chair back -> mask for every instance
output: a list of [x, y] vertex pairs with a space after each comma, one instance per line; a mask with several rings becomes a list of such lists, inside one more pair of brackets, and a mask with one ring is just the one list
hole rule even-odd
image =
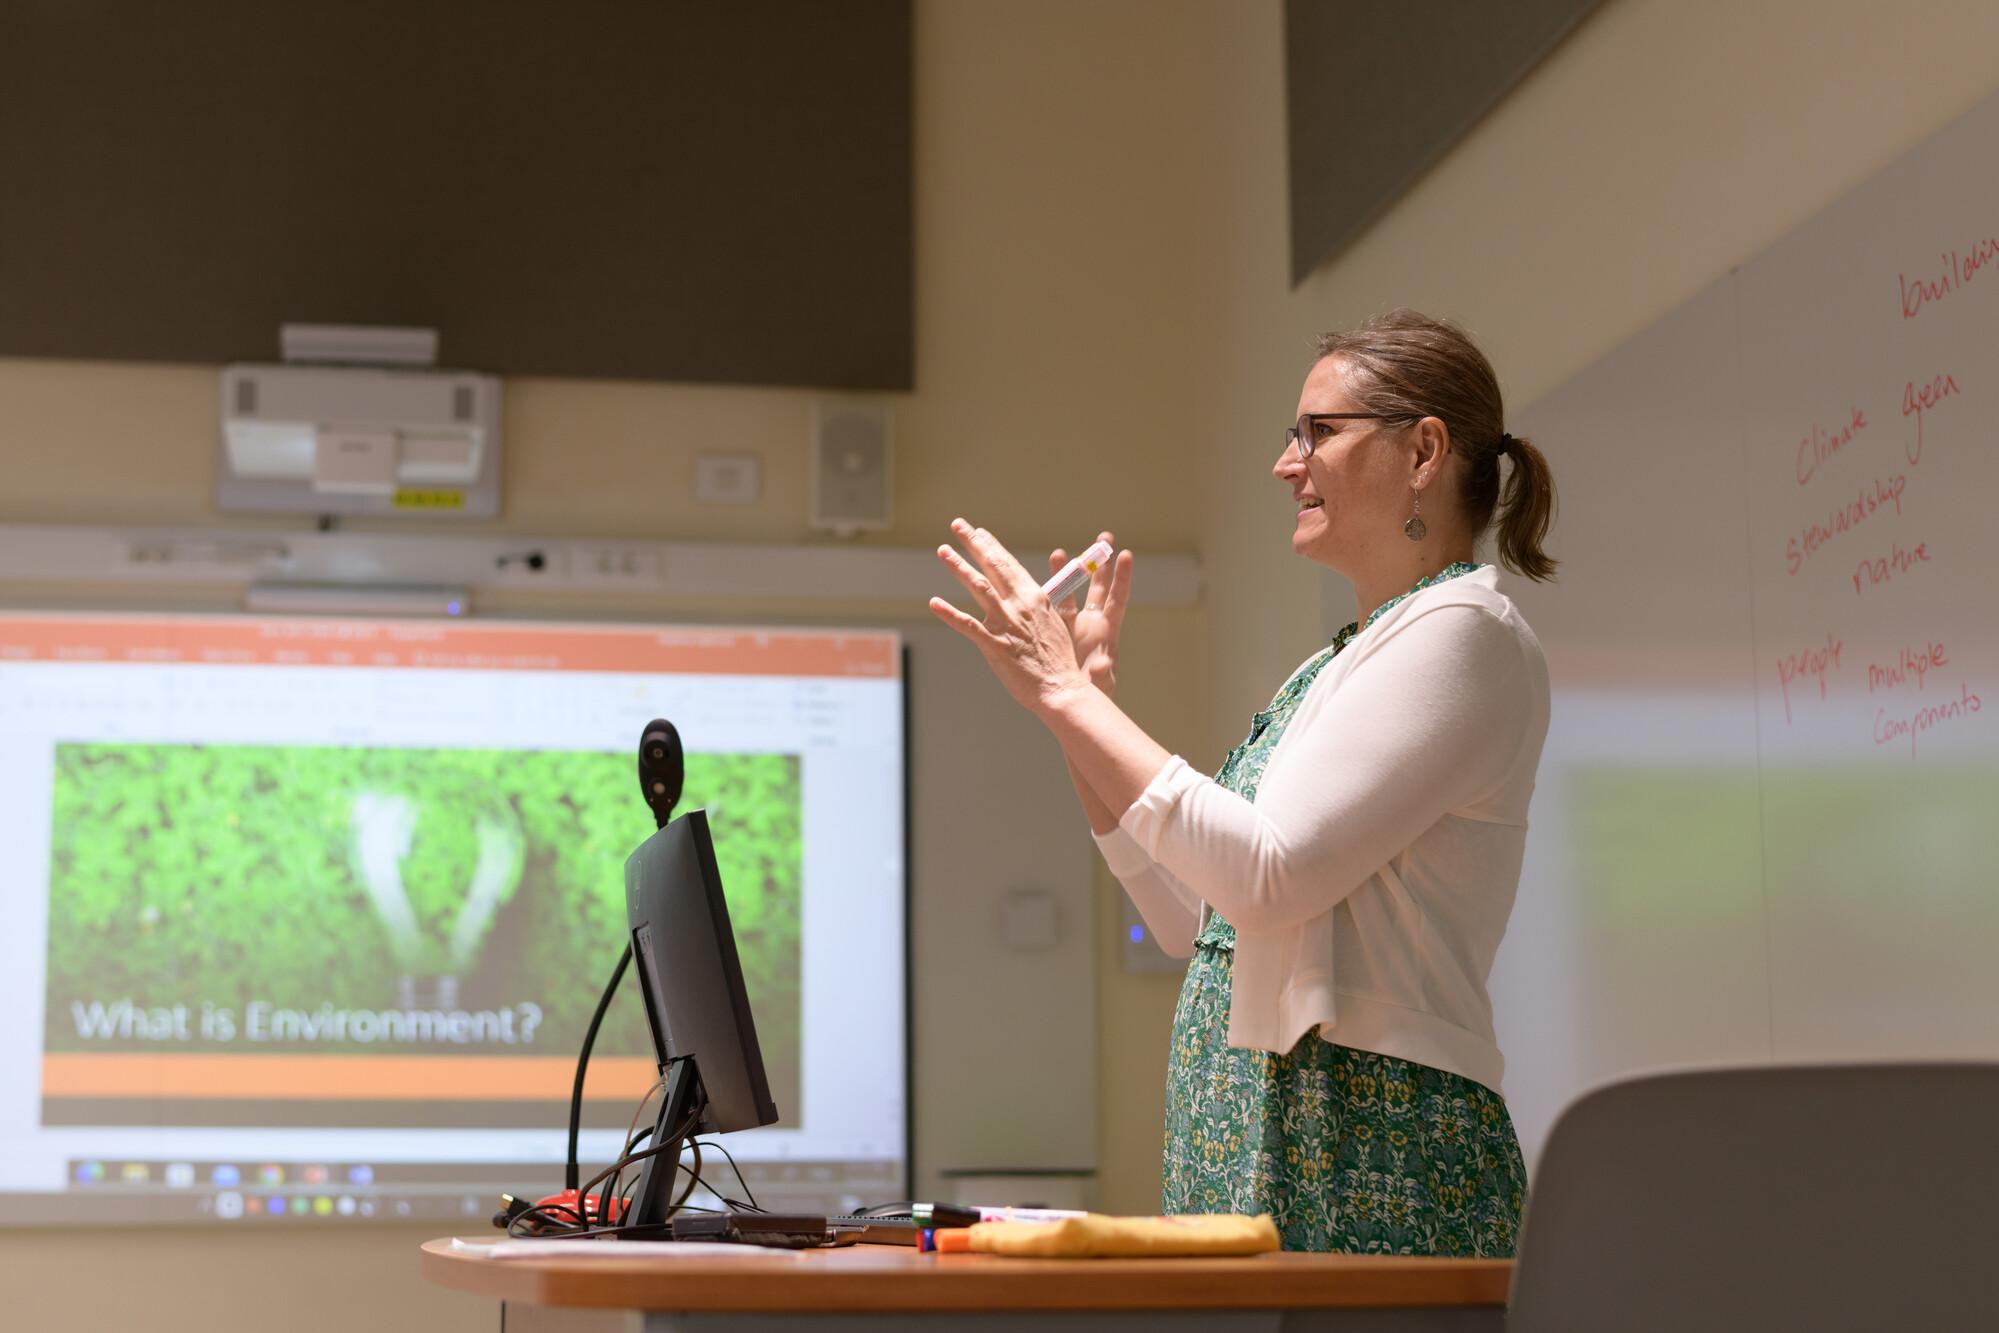
[[1637, 1078], [1591, 1091], [1564, 1112], [1550, 1133], [1531, 1186], [1509, 1306], [1508, 1333], [1689, 1333], [1999, 1329], [1999, 1064], [1768, 1066], [1677, 1072]]

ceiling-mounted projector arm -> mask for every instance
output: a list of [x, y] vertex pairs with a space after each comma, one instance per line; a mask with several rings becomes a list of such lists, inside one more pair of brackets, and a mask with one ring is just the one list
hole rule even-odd
[[435, 366], [440, 340], [436, 328], [300, 324], [284, 324], [280, 330], [281, 355], [285, 362], [339, 365], [406, 366]]

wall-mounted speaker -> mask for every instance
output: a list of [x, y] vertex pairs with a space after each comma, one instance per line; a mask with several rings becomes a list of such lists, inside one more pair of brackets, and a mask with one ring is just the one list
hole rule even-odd
[[891, 523], [892, 481], [892, 409], [884, 403], [852, 400], [823, 400], [814, 407], [809, 521], [812, 527], [849, 537], [861, 531], [886, 529]]

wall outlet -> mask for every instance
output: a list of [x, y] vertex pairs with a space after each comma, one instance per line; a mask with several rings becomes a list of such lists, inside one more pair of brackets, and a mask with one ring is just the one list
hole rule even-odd
[[620, 589], [637, 589], [651, 587], [660, 581], [663, 567], [660, 553], [641, 546], [612, 544], [608, 545], [578, 545], [569, 549], [567, 565], [569, 586], [579, 588]]

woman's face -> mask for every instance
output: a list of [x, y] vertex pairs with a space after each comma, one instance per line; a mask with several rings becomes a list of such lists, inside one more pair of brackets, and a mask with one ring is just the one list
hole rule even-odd
[[[1291, 539], [1295, 552], [1342, 572], [1358, 568], [1356, 556], [1389, 536], [1398, 537], [1410, 506], [1413, 456], [1400, 439], [1405, 432], [1378, 420], [1348, 419], [1312, 423], [1313, 453], [1304, 459], [1296, 447], [1286, 446], [1272, 474], [1291, 489], [1298, 504]], [[1349, 394], [1339, 359], [1327, 356], [1312, 366], [1301, 391], [1296, 415], [1365, 411]]]

